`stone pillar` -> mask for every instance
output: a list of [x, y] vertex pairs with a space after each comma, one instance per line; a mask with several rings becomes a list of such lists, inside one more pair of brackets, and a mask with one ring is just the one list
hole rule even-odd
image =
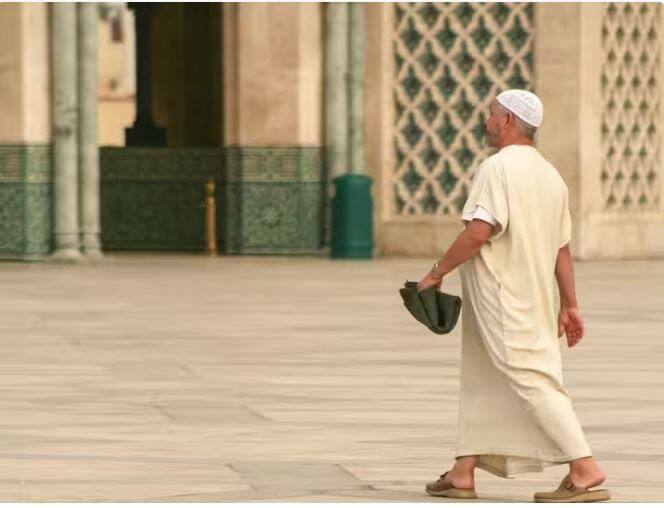
[[[331, 32], [328, 36], [326, 53], [332, 59], [327, 65], [332, 100], [339, 95], [348, 97], [345, 112], [336, 100], [326, 101], [331, 110], [328, 115], [333, 118], [326, 123], [331, 129], [326, 148], [331, 152], [330, 161], [333, 175], [334, 193], [332, 204], [330, 254], [332, 258], [351, 258], [370, 259], [373, 254], [373, 213], [371, 195], [371, 178], [366, 175], [364, 141], [364, 14], [364, 5], [360, 3], [348, 4], [329, 4], [328, 9], [328, 24]], [[347, 58], [339, 58], [342, 50], [347, 50]], [[339, 122], [340, 126], [336, 126], [333, 122]]]
[[136, 120], [133, 126], [125, 130], [126, 146], [166, 146], [166, 130], [155, 124], [152, 112], [151, 53], [151, 16], [154, 6], [147, 3], [129, 4], [135, 11], [136, 40], [137, 88], [136, 100], [137, 104]]
[[97, 44], [98, 4], [87, 2], [78, 4], [78, 88], [79, 120], [78, 124], [79, 142], [79, 162], [80, 182], [79, 193], [81, 236], [82, 250], [88, 258], [101, 258], [100, 228], [99, 175], [99, 153], [97, 135]]
[[51, 32], [53, 95], [53, 137], [55, 174], [54, 183], [55, 213], [55, 247], [53, 259], [67, 261], [80, 259], [78, 222], [77, 167], [77, 127], [76, 80], [76, 8], [74, 3], [53, 3], [51, 7]]
[[360, 4], [331, 3], [326, 6], [325, 89], [325, 126], [326, 156], [329, 172], [332, 177], [348, 173], [365, 174], [364, 125], [364, 6]]
[[349, 117], [348, 121], [349, 127], [349, 154], [348, 171], [354, 174], [366, 174], [364, 140], [364, 7], [363, 3], [353, 3], [348, 5], [349, 9], [349, 32], [348, 36], [349, 56], [348, 88], [349, 96]]
[[349, 154], [348, 117], [348, 102], [349, 96], [347, 87], [349, 54], [348, 47], [348, 5], [344, 3], [333, 2], [325, 5], [325, 43], [324, 86], [325, 130], [324, 134], [325, 146], [326, 183], [327, 193], [325, 197], [324, 240], [325, 244], [330, 244], [331, 226], [331, 207], [326, 205], [332, 200], [332, 178], [345, 174], [348, 169]]
[[349, 96], [347, 87], [349, 50], [348, 49], [348, 20], [349, 9], [347, 4], [335, 2], [325, 5], [325, 22], [326, 26], [325, 37], [325, 128], [326, 163], [330, 178], [344, 174], [348, 171], [349, 156], [348, 151], [348, 102]]

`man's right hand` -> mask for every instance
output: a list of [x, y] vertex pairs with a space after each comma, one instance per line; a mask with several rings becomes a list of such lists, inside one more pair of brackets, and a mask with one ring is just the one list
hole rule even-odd
[[584, 336], [584, 324], [577, 307], [561, 307], [558, 318], [558, 337], [561, 337], [564, 332], [566, 334], [568, 347], [571, 348], [577, 344]]

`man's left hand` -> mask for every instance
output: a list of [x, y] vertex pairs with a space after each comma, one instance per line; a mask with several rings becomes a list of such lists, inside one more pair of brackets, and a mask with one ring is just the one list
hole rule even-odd
[[424, 278], [418, 283], [417, 287], [417, 291], [421, 292], [430, 287], [435, 286], [439, 291], [442, 283], [442, 278], [437, 277], [431, 270], [430, 272], [426, 274]]

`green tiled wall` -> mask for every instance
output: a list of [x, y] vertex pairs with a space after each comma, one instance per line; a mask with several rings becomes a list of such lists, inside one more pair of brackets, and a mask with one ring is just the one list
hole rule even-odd
[[[204, 250], [204, 185], [211, 177], [216, 183], [219, 252], [234, 254], [279, 254], [320, 253], [323, 246], [324, 181], [320, 147], [289, 147], [261, 148], [227, 147], [178, 149], [162, 148], [102, 148], [100, 152], [102, 245], [105, 250]], [[53, 250], [53, 188], [51, 150], [49, 145], [0, 145], [0, 257], [29, 259], [47, 256]]]
[[51, 253], [53, 240], [53, 197], [51, 150], [49, 145], [0, 145], [0, 257], [29, 259], [42, 257]]
[[320, 147], [295, 147], [261, 148], [227, 147], [222, 148], [105, 148], [101, 150], [101, 168], [102, 244], [105, 249], [156, 250], [186, 250], [199, 251], [205, 249], [204, 226], [204, 188], [206, 180], [213, 179], [216, 183], [219, 252], [235, 254], [267, 254], [318, 253], [322, 246], [323, 190], [324, 180]]

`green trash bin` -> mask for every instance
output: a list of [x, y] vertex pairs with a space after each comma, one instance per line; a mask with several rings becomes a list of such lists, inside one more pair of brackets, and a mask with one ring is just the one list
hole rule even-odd
[[333, 178], [334, 190], [334, 196], [332, 200], [332, 213], [331, 248], [330, 254], [332, 258], [369, 259], [373, 257], [373, 209], [370, 188], [372, 183], [371, 178], [365, 175], [353, 174], [347, 174]]

